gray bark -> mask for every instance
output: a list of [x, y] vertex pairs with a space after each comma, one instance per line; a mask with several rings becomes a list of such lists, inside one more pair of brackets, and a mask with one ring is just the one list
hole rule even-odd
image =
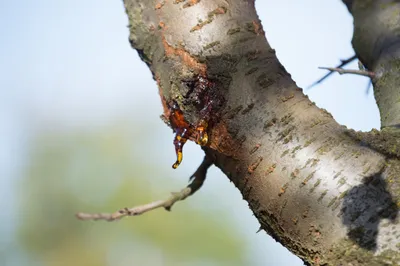
[[[378, 74], [373, 83], [385, 130], [366, 133], [355, 132], [339, 125], [327, 111], [319, 108], [304, 95], [280, 63], [269, 45], [251, 0], [204, 0], [200, 1], [124, 0], [126, 11], [129, 17], [130, 42], [150, 68], [157, 83], [164, 108], [164, 117], [171, 117], [170, 103], [173, 99], [182, 111], [186, 121], [194, 128], [202, 121], [207, 120], [209, 141], [202, 149], [239, 189], [265, 231], [307, 263], [318, 265], [394, 265], [400, 261], [400, 226], [398, 222], [400, 199], [400, 143], [395, 125], [400, 123], [398, 79], [398, 52], [394, 41], [398, 36], [399, 15], [389, 18], [388, 13], [400, 11], [398, 1], [344, 1], [355, 18], [354, 48], [363, 64], [370, 70]], [[383, 26], [386, 34], [382, 40]]]

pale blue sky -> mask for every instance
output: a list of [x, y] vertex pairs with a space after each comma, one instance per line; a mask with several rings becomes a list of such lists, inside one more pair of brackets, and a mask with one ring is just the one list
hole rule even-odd
[[[127, 20], [121, 1], [99, 0], [83, 0], [58, 1], [42, 0], [38, 1], [1, 1], [0, 6], [0, 74], [0, 194], [0, 221], [0, 252], [13, 246], [12, 229], [17, 214], [13, 210], [13, 187], [18, 179], [20, 166], [29, 162], [29, 143], [36, 132], [44, 128], [55, 130], [83, 130], [101, 127], [116, 119], [127, 119], [131, 121], [151, 120], [158, 124], [159, 138], [155, 139], [155, 146], [166, 148], [151, 151], [167, 171], [173, 171], [170, 167], [175, 152], [171, 146], [172, 132], [158, 118], [162, 111], [157, 89], [148, 69], [139, 59], [135, 51], [131, 49], [128, 40]], [[352, 20], [341, 1], [294, 0], [264, 1], [258, 0], [256, 5], [268, 39], [283, 64], [300, 87], [305, 88], [326, 73], [317, 66], [333, 66], [354, 54], [351, 46]], [[371, 91], [369, 95], [364, 94], [369, 80], [363, 77], [335, 74], [322, 84], [306, 92], [317, 105], [326, 109], [342, 124], [360, 130], [379, 128], [379, 116]], [[204, 189], [187, 204], [210, 206], [211, 201], [219, 197], [218, 191], [222, 189], [227, 192], [224, 199], [219, 199], [217, 208], [229, 208], [233, 205], [240, 206], [232, 211], [242, 229], [249, 237], [249, 253], [253, 258], [253, 265], [302, 265], [300, 261], [263, 233], [256, 234], [258, 223], [237, 191], [215, 168]], [[202, 157], [201, 151], [191, 143], [185, 146], [185, 161], [176, 172], [179, 182], [195, 169]], [[350, 67], [357, 68], [357, 63], [353, 62]], [[147, 110], [144, 117], [142, 108]]]

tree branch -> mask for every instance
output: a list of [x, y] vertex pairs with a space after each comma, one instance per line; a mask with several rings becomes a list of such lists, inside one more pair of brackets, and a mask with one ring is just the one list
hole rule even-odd
[[[161, 7], [158, 0], [124, 0], [129, 22], [131, 44], [149, 67], [158, 86], [165, 117], [177, 123], [173, 130], [180, 130], [189, 123], [185, 132], [207, 132], [208, 139], [203, 148], [213, 161], [240, 191], [264, 230], [308, 264], [323, 265], [340, 265], [357, 264], [359, 258], [366, 258], [369, 263], [375, 258], [380, 264], [386, 263], [386, 258], [378, 258], [378, 254], [387, 254], [395, 261], [399, 254], [392, 237], [399, 231], [398, 225], [387, 226], [385, 220], [399, 210], [390, 204], [399, 202], [399, 192], [400, 160], [383, 154], [360, 141], [360, 136], [347, 134], [347, 129], [339, 125], [328, 112], [317, 107], [296, 85], [277, 58], [275, 52], [269, 45], [252, 1], [232, 0], [203, 0], [189, 8], [184, 7], [185, 3], [168, 1]], [[361, 60], [367, 69], [379, 74], [374, 79], [374, 90], [377, 80], [381, 80], [381, 86], [385, 88], [386, 78], [382, 79], [380, 70]], [[400, 124], [392, 115], [400, 112], [390, 112], [384, 125]], [[394, 88], [391, 101], [397, 101], [398, 86]], [[199, 121], [205, 121], [208, 126], [199, 131]], [[394, 79], [399, 73], [391, 70], [390, 75]], [[170, 102], [175, 103], [178, 109], [171, 108]], [[350, 251], [358, 257], [345, 255]], [[365, 27], [363, 32], [369, 32], [369, 27]]]
[[213, 163], [206, 155], [204, 160], [195, 172], [190, 178], [191, 183], [186, 187], [179, 192], [173, 192], [169, 198], [165, 200], [161, 200], [146, 204], [130, 208], [124, 208], [120, 210], [113, 213], [93, 213], [95, 214], [81, 212], [76, 214], [76, 217], [81, 220], [100, 220], [113, 221], [118, 220], [126, 216], [137, 216], [152, 210], [163, 207], [168, 211], [170, 211], [172, 207], [176, 202], [185, 200], [188, 197], [192, 195], [201, 188], [206, 178], [207, 170]]
[[398, 67], [400, 63], [400, 37], [398, 33], [400, 29], [400, 16], [394, 15], [400, 12], [400, 1], [396, 0], [381, 0], [369, 1], [367, 5], [363, 0], [343, 0], [353, 17], [353, 22], [354, 28], [352, 41], [352, 45], [363, 66], [377, 74], [373, 81], [374, 92], [376, 103], [380, 113], [381, 123], [382, 128], [392, 125], [400, 123], [400, 108], [398, 84], [400, 83], [400, 76], [398, 73]]
[[362, 70], [346, 69], [340, 68], [334, 67], [336, 68], [330, 67], [319, 67], [319, 69], [325, 69], [331, 71], [331, 73], [336, 72], [338, 72], [340, 75], [345, 74], [352, 74], [364, 76], [371, 78], [375, 77], [375, 73], [370, 71]]
[[[341, 68], [350, 63], [356, 59], [358, 58], [356, 57], [358, 56], [354, 55], [353, 56], [347, 59], [343, 60], [341, 60], [341, 64], [335, 67], [337, 68]], [[309, 89], [317, 85], [323, 81], [335, 72], [330, 71], [330, 72], [325, 75], [321, 78], [308, 87], [307, 89]]]

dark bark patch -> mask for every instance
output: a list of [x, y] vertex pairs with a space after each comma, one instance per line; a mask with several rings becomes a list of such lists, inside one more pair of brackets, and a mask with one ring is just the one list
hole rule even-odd
[[377, 239], [379, 224], [382, 219], [388, 219], [393, 223], [395, 223], [399, 212], [399, 208], [389, 191], [388, 192], [387, 184], [383, 177], [383, 169], [377, 173], [364, 178], [362, 184], [355, 186], [338, 198], [343, 198], [343, 202], [341, 210], [341, 216], [343, 224], [348, 228], [348, 238], [362, 248], [371, 251], [375, 251], [377, 247]]

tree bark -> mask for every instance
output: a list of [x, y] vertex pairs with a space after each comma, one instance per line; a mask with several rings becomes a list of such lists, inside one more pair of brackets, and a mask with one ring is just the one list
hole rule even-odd
[[400, 12], [400, 1], [396, 0], [343, 0], [352, 15], [354, 19], [354, 31], [352, 43], [357, 55], [366, 68], [375, 72], [377, 77], [373, 79], [375, 97], [380, 111], [382, 128], [400, 131], [400, 91], [399, 87], [400, 81]]
[[[255, 10], [254, 0], [124, 0], [129, 20], [130, 42], [150, 69], [157, 83], [164, 108], [163, 116], [178, 134], [185, 128], [185, 137], [203, 144], [204, 151], [239, 189], [260, 223], [261, 228], [308, 264], [323, 265], [390, 265], [400, 262], [400, 228], [398, 215], [400, 203], [400, 143], [396, 125], [400, 123], [399, 95], [398, 49], [392, 42], [398, 32], [399, 16], [386, 9], [400, 10], [398, 1], [344, 1], [354, 16], [355, 30], [353, 44], [359, 58], [368, 69], [378, 74], [373, 83], [385, 130], [365, 133], [356, 132], [338, 124], [327, 111], [319, 108], [304, 95], [278, 60], [273, 49], [269, 45]], [[184, 115], [183, 125], [175, 122], [176, 107]], [[209, 136], [205, 144], [198, 140], [202, 127]], [[382, 40], [380, 32], [384, 26], [387, 39]], [[382, 2], [379, 8], [375, 2]], [[373, 15], [373, 23], [368, 19]]]

